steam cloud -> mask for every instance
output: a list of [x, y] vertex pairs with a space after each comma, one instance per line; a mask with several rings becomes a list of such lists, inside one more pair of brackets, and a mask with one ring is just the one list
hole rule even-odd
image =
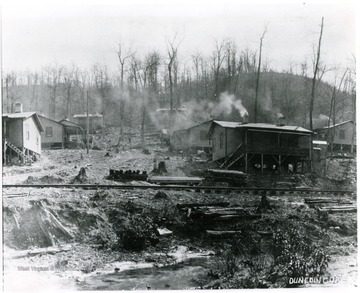
[[246, 109], [243, 105], [241, 100], [236, 98], [236, 96], [232, 94], [226, 93], [228, 92], [224, 92], [220, 94], [220, 102], [216, 105], [214, 107], [214, 113], [219, 114], [223, 114], [227, 115], [231, 114], [232, 110], [235, 109], [237, 110], [242, 118], [249, 115], [247, 110]]

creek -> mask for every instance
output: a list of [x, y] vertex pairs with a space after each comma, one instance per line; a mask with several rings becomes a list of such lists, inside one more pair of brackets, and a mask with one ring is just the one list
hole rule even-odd
[[155, 290], [163, 290], [180, 289], [184, 290], [189, 289], [194, 289], [199, 286], [195, 279], [206, 277], [210, 262], [214, 260], [210, 258], [206, 257], [200, 257], [196, 258], [191, 258], [177, 264], [160, 267], [156, 267], [140, 268], [90, 276], [77, 285], [79, 290], [144, 290], [148, 289]]

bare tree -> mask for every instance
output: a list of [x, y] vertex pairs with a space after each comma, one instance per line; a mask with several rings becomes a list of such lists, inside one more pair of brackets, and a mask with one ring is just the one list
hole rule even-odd
[[174, 109], [174, 73], [175, 75], [178, 73], [175, 73], [177, 68], [177, 61], [178, 49], [182, 41], [182, 40], [178, 41], [176, 40], [177, 38], [177, 34], [175, 34], [174, 38], [171, 40], [167, 40], [166, 44], [167, 46], [168, 61], [167, 66], [169, 82], [170, 98], [170, 111], [171, 113]]
[[313, 130], [313, 111], [315, 96], [316, 80], [318, 76], [319, 66], [320, 62], [321, 44], [323, 32], [324, 21], [324, 17], [322, 17], [320, 33], [319, 39], [316, 56], [315, 55], [315, 60], [313, 68], [313, 75], [312, 80], [311, 95], [310, 99], [309, 116], [310, 126], [310, 130]]
[[73, 68], [67, 69], [64, 72], [64, 78], [63, 76], [64, 82], [64, 90], [65, 110], [65, 118], [67, 119], [71, 117], [73, 106], [72, 96], [72, 92], [71, 92], [75, 82], [75, 71], [74, 66]]
[[76, 86], [80, 93], [80, 101], [82, 112], [85, 113], [87, 108], [86, 88], [87, 84], [88, 82], [89, 84], [89, 73], [78, 68], [76, 68], [74, 72], [74, 85]]
[[223, 62], [226, 57], [225, 51], [225, 47], [228, 41], [227, 40], [223, 40], [219, 43], [216, 39], [215, 42], [215, 49], [212, 54], [212, 62], [214, 77], [214, 87], [215, 85], [214, 92], [214, 97], [216, 101], [219, 95], [219, 88], [220, 70]]
[[267, 32], [267, 28], [266, 26], [261, 37], [260, 38], [260, 45], [259, 54], [258, 65], [256, 81], [255, 93], [254, 110], [254, 122], [257, 123], [257, 112], [258, 96], [259, 88], [260, 74], [261, 66], [262, 50], [263, 40]]
[[123, 131], [124, 117], [125, 101], [125, 97], [124, 93], [125, 89], [124, 84], [124, 79], [125, 61], [129, 59], [135, 55], [135, 51], [132, 51], [129, 47], [124, 55], [122, 44], [120, 43], [119, 42], [119, 47], [117, 52], [118, 58], [120, 65], [120, 100], [119, 105], [120, 125], [120, 131], [119, 138], [116, 146], [120, 146], [120, 144], [123, 139]]
[[56, 118], [56, 100], [58, 96], [58, 88], [59, 88], [64, 69], [64, 67], [63, 66], [53, 65], [55, 66], [50, 66], [45, 69], [46, 73], [47, 83], [47, 87], [49, 88], [50, 92], [50, 97], [49, 108], [48, 112], [49, 114], [53, 119]]

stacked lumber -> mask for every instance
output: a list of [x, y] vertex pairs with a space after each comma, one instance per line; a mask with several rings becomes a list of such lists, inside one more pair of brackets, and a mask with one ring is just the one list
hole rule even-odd
[[330, 206], [326, 207], [318, 208], [318, 211], [321, 212], [333, 213], [344, 212], [357, 212], [357, 207], [355, 206]]
[[230, 220], [231, 221], [236, 220], [253, 219], [257, 219], [261, 218], [261, 214], [253, 214], [248, 210], [242, 207], [234, 206], [229, 208], [229, 203], [220, 202], [222, 203], [214, 203], [210, 204], [204, 203], [182, 204], [177, 205], [178, 208], [187, 212], [188, 217], [205, 220], [224, 221]]
[[310, 204], [331, 204], [329, 203], [336, 204], [353, 204], [353, 202], [348, 200], [339, 199], [329, 198], [322, 197], [320, 198], [305, 198], [304, 201], [305, 203]]

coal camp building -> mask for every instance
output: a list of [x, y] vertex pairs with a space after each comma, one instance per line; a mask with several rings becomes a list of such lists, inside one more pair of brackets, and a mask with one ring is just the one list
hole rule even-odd
[[[103, 116], [102, 114], [96, 114], [89, 114], [89, 133], [91, 134], [95, 134], [97, 130], [98, 130], [104, 127], [104, 123]], [[82, 129], [86, 130], [87, 128], [87, 114], [76, 114], [73, 116], [73, 120], [75, 124], [79, 125]]]
[[183, 150], [190, 151], [195, 151], [200, 150], [204, 151], [208, 153], [211, 151], [211, 142], [207, 137], [210, 127], [212, 123], [212, 120], [209, 120], [200, 124], [190, 127], [186, 129], [177, 130], [173, 132], [171, 137], [170, 142], [174, 150], [179, 151]]
[[39, 118], [36, 112], [22, 112], [22, 103], [15, 103], [15, 113], [6, 113], [2, 114], [2, 126], [3, 148], [3, 164], [12, 163], [26, 163], [35, 161], [41, 154], [41, 134], [44, 130]]
[[300, 172], [312, 171], [312, 131], [296, 126], [277, 125], [261, 123], [246, 123], [219, 121], [214, 120], [211, 125], [208, 135], [208, 139], [212, 140], [213, 161], [219, 162], [221, 168], [242, 170], [247, 173], [254, 172], [272, 172], [277, 171], [281, 172], [285, 171]]
[[56, 121], [52, 119], [42, 115], [38, 115], [44, 129], [44, 131], [41, 135], [41, 145], [43, 149], [54, 149], [73, 148], [77, 147], [77, 143], [81, 143], [82, 139], [83, 129], [78, 125], [65, 119], [60, 121]]
[[337, 151], [347, 153], [353, 153], [356, 149], [356, 135], [355, 130], [356, 126], [354, 121], [349, 120], [333, 125], [328, 126], [330, 127], [325, 127], [316, 129], [317, 136], [319, 140], [326, 140], [329, 148], [333, 147], [333, 151]]

